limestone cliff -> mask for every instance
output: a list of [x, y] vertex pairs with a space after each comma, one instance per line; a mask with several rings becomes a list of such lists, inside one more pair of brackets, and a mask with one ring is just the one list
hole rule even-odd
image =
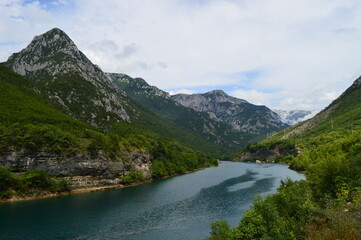
[[150, 169], [152, 158], [148, 152], [139, 150], [134, 150], [128, 153], [124, 157], [127, 161], [108, 159], [101, 151], [95, 156], [85, 154], [65, 155], [58, 152], [43, 151], [31, 152], [11, 150], [0, 154], [0, 167], [8, 167], [17, 172], [24, 172], [30, 169], [37, 169], [44, 170], [48, 175], [56, 177], [66, 177], [74, 188], [83, 187], [92, 187], [99, 186], [120, 184], [124, 183], [124, 176], [130, 173], [130, 169], [135, 169], [143, 174], [144, 179], [150, 179], [152, 176]]

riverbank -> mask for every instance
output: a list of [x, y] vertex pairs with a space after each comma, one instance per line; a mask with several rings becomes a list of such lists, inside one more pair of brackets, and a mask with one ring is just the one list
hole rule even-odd
[[30, 240], [49, 239], [87, 239], [100, 240], [104, 239], [141, 240], [145, 239], [150, 240], [168, 239], [177, 240], [204, 239], [210, 232], [210, 224], [216, 219], [224, 219], [232, 226], [237, 226], [241, 216], [252, 203], [252, 199], [258, 194], [273, 194], [280, 185], [280, 180], [289, 177], [294, 180], [304, 179], [301, 175], [288, 169], [285, 165], [262, 166], [254, 164], [226, 162], [222, 162], [219, 166], [209, 168], [189, 174], [145, 184], [132, 188], [127, 188], [111, 191], [102, 191], [90, 194], [73, 195], [36, 201], [0, 204], [0, 222], [2, 222], [2, 239], [26, 239]]
[[184, 173], [174, 174], [162, 177], [163, 178], [154, 178], [145, 180], [140, 182], [136, 182], [128, 184], [119, 184], [102, 186], [82, 188], [78, 188], [74, 189], [69, 192], [65, 192], [55, 193], [45, 192], [33, 194], [25, 196], [13, 196], [9, 198], [5, 199], [0, 199], [0, 203], [8, 203], [25, 201], [45, 199], [48, 198], [60, 197], [65, 196], [79, 194], [84, 194], [88, 193], [95, 192], [110, 190], [132, 187], [153, 182], [158, 180], [165, 179], [177, 176], [194, 172], [208, 168], [219, 166], [217, 165], [210, 165], [212, 166], [202, 168], [198, 168], [193, 170], [188, 171]]

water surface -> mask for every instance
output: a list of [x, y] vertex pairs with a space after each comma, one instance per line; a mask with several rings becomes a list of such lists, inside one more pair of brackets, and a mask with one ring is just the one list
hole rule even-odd
[[279, 185], [280, 180], [288, 177], [294, 180], [304, 179], [303, 175], [289, 169], [287, 165], [242, 163], [223, 162], [220, 166], [206, 169], [200, 171], [129, 188], [47, 199], [24, 202], [0, 204], [0, 239], [8, 240], [17, 239], [36, 240], [48, 239], [101, 240], [105, 239], [116, 240], [153, 240], [170, 239], [174, 240], [201, 239], [209, 235], [211, 222], [221, 219], [227, 220], [232, 227], [237, 226], [240, 218], [251, 204], [254, 197], [258, 194], [269, 194], [274, 193]]

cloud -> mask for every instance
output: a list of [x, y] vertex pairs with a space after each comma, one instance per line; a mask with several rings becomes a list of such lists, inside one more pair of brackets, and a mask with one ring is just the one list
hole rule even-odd
[[255, 90], [256, 89], [251, 89], [253, 90], [236, 90], [232, 92], [229, 94], [238, 98], [246, 100], [254, 104], [259, 105], [266, 105], [270, 106], [271, 105], [273, 100], [276, 97], [274, 96], [280, 94], [278, 93], [267, 93]]
[[127, 58], [131, 56], [132, 55], [137, 52], [137, 47], [135, 43], [129, 43], [131, 44], [124, 45], [122, 49], [122, 52], [116, 55], [117, 58]]
[[170, 96], [171, 95], [182, 94], [194, 94], [195, 92], [194, 90], [188, 89], [176, 89], [178, 90], [173, 90], [169, 91]]
[[[126, 73], [132, 76], [142, 77], [151, 84], [163, 89], [188, 89], [192, 90], [224, 87], [228, 92], [254, 103], [267, 105], [273, 108], [293, 109], [297, 107], [311, 109], [322, 109], [346, 89], [361, 72], [361, 67], [359, 63], [361, 32], [359, 28], [361, 21], [361, 2], [356, 0], [343, 1], [337, 0], [272, 1], [266, 0], [242, 1], [224, 0], [198, 1], [157, 0], [156, 4], [152, 1], [130, 0], [108, 0], [106, 4], [97, 0], [85, 0], [53, 1], [53, 4], [46, 4], [47, 1], [15, 1], [5, 0], [0, 4], [0, 60], [5, 60], [13, 52], [21, 50], [33, 37], [53, 27], [58, 27], [66, 31], [84, 53], [105, 71]], [[57, 2], [64, 7], [59, 8], [53, 7]], [[15, 44], [1, 44], [10, 42]]]
[[168, 67], [167, 63], [160, 61], [157, 63], [159, 67], [164, 68], [164, 69]]

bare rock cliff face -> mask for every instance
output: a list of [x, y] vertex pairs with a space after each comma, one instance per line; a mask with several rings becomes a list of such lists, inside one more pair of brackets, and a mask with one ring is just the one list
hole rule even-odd
[[278, 157], [286, 155], [291, 155], [296, 156], [299, 152], [300, 150], [296, 148], [289, 148], [291, 147], [286, 148], [282, 148], [278, 145], [276, 145], [271, 149], [261, 149], [253, 152], [249, 151], [245, 151], [236, 158], [232, 160], [242, 162], [246, 161], [263, 160], [272, 160], [277, 158]]
[[65, 177], [72, 183], [74, 187], [89, 187], [109, 185], [119, 184], [123, 183], [123, 178], [131, 169], [135, 169], [143, 173], [146, 180], [152, 177], [150, 169], [152, 160], [150, 154], [144, 151], [133, 151], [128, 154], [127, 161], [115, 160], [107, 159], [100, 151], [98, 156], [91, 156], [87, 154], [79, 154], [68, 156], [59, 153], [46, 151], [33, 152], [13, 151], [3, 152], [0, 156], [0, 167], [8, 167], [19, 172], [23, 172], [30, 169], [38, 169], [43, 170], [48, 174], [52, 176]]
[[207, 112], [215, 116], [219, 120], [229, 124], [233, 130], [238, 131], [255, 134], [265, 133], [269, 133], [274, 131], [278, 131], [288, 126], [282, 122], [279, 116], [268, 108], [264, 106], [260, 106], [254, 105], [244, 100], [229, 96], [224, 92], [220, 90], [216, 90], [202, 94], [194, 94], [190, 95], [184, 94], [177, 94], [170, 97], [179, 104], [180, 104], [186, 107], [192, 108], [197, 111], [203, 112]]

